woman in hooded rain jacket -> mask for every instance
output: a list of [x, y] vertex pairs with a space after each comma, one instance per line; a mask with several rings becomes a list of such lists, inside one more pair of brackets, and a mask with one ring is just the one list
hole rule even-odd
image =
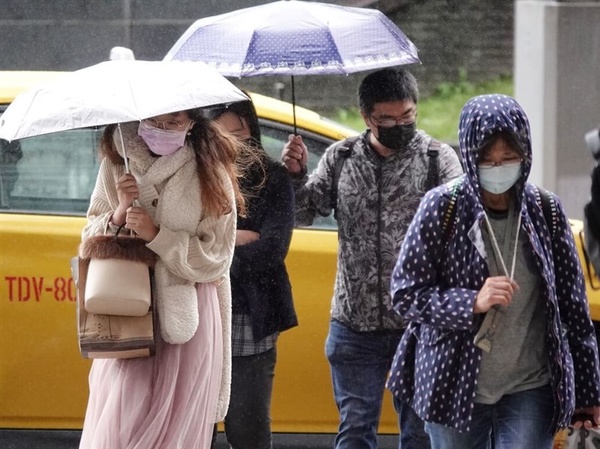
[[524, 111], [513, 98], [502, 95], [482, 95], [469, 100], [462, 110], [459, 126], [459, 140], [465, 176], [432, 190], [423, 199], [403, 243], [391, 282], [394, 307], [409, 323], [394, 360], [388, 386], [396, 397], [411, 404], [418, 415], [423, 419], [434, 449], [496, 448], [551, 449], [553, 435], [557, 429], [568, 426], [575, 410], [591, 414], [587, 427], [600, 423], [600, 374], [597, 345], [587, 303], [583, 276], [569, 224], [557, 197], [527, 182], [532, 160], [529, 123]]

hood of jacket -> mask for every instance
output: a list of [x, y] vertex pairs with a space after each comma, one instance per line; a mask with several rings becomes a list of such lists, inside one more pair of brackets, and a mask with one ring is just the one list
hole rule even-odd
[[500, 132], [508, 133], [519, 146], [523, 156], [522, 170], [520, 179], [516, 182], [516, 190], [517, 198], [522, 198], [524, 186], [531, 170], [532, 154], [529, 121], [524, 111], [517, 101], [512, 97], [500, 94], [490, 94], [472, 97], [463, 107], [459, 121], [459, 146], [464, 170], [468, 181], [476, 192], [480, 192], [480, 185], [477, 166], [483, 147]]

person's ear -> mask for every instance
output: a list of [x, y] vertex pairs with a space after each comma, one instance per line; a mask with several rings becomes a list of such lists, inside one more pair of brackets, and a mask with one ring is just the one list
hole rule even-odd
[[194, 126], [196, 125], [196, 121], [192, 120], [191, 119], [191, 123], [187, 130], [187, 134], [188, 136], [191, 135], [191, 131]]
[[364, 121], [366, 126], [370, 128], [371, 123], [370, 122], [368, 114], [363, 110], [360, 110], [360, 113]]

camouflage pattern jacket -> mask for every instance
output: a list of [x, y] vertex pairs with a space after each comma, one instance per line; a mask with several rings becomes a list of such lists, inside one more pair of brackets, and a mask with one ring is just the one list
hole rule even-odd
[[[359, 332], [377, 331], [399, 329], [403, 327], [403, 319], [392, 308], [390, 293], [390, 278], [405, 234], [423, 195], [433, 186], [427, 185], [427, 177], [430, 161], [428, 151], [432, 138], [419, 129], [414, 138], [406, 148], [386, 158], [380, 156], [367, 144], [369, 129], [360, 136], [351, 149], [351, 153], [344, 162], [337, 183], [337, 211], [339, 245], [336, 280], [332, 302], [332, 318]], [[328, 148], [312, 174], [298, 177], [294, 180], [296, 199], [296, 226], [309, 226], [318, 215], [325, 216], [331, 215], [333, 198], [335, 194], [334, 179], [335, 166], [343, 141], [334, 144]], [[449, 145], [441, 144], [438, 157], [438, 182], [442, 184], [463, 174], [456, 152]]]

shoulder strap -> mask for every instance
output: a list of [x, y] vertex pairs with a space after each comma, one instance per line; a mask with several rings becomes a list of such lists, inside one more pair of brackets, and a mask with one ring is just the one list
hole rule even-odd
[[331, 187], [331, 206], [333, 210], [335, 219], [337, 220], [337, 206], [338, 188], [339, 180], [343, 166], [346, 160], [351, 154], [353, 147], [360, 137], [361, 136], [355, 136], [348, 138], [344, 141], [336, 148], [334, 156], [335, 164]]
[[456, 217], [456, 212], [455, 207], [458, 194], [458, 189], [461, 183], [461, 178], [457, 178], [450, 187], [451, 191], [451, 195], [449, 204], [447, 209], [444, 215], [442, 223], [442, 228], [443, 242], [447, 243], [449, 240], [454, 229]]
[[549, 227], [551, 239], [554, 239], [556, 232], [556, 218], [557, 214], [556, 209], [556, 205], [553, 197], [544, 189], [536, 186], [536, 196], [539, 204], [541, 205], [545, 221]]
[[429, 157], [429, 163], [427, 177], [427, 188], [430, 189], [439, 185], [439, 162], [438, 157], [441, 146], [441, 142], [437, 140], [432, 138], [430, 141], [427, 152], [427, 154]]

